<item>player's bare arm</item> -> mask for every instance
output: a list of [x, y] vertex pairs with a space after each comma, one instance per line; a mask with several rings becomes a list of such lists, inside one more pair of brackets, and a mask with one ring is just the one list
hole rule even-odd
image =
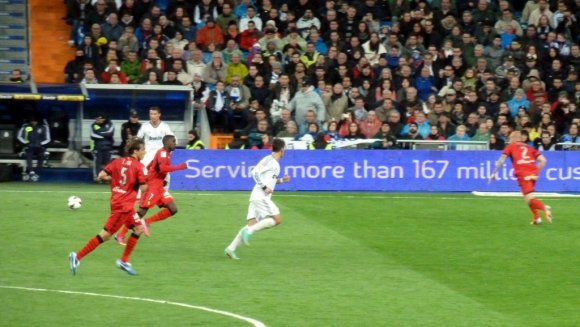
[[496, 163], [496, 166], [495, 166], [493, 171], [490, 176], [488, 182], [488, 184], [492, 182], [495, 179], [497, 172], [499, 169], [504, 163], [508, 155], [502, 154]]
[[105, 182], [109, 182], [111, 180], [111, 176], [106, 171], [102, 170], [101, 170], [98, 175], [98, 179], [101, 181]]
[[277, 184], [286, 183], [290, 181], [290, 176], [288, 175], [286, 175], [281, 178], [280, 177], [277, 181]]

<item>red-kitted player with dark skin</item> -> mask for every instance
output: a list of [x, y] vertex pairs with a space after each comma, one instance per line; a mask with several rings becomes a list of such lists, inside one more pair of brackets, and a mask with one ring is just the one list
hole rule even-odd
[[[177, 208], [174, 199], [164, 186], [166, 177], [169, 172], [186, 169], [186, 164], [184, 163], [175, 166], [171, 166], [171, 153], [176, 147], [176, 138], [172, 135], [165, 135], [162, 140], [163, 144], [163, 148], [159, 149], [155, 155], [154, 159], [147, 165], [147, 180], [148, 192], [142, 194], [139, 203], [139, 216], [144, 217], [148, 210], [154, 206], [158, 206], [162, 209], [146, 219], [145, 222], [147, 226], [155, 222], [169, 218], [177, 213]], [[128, 229], [125, 225], [119, 232], [116, 237], [118, 244], [125, 245], [125, 235]], [[144, 233], [148, 236], [148, 228]]]

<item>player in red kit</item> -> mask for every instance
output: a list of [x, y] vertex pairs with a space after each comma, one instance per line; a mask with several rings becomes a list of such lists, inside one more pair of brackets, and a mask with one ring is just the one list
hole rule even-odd
[[[147, 181], [148, 191], [141, 196], [139, 206], [139, 216], [144, 217], [148, 210], [154, 206], [158, 206], [162, 209], [145, 220], [146, 226], [158, 221], [164, 220], [177, 213], [177, 208], [174, 199], [164, 186], [167, 173], [187, 168], [185, 163], [174, 166], [171, 166], [171, 153], [176, 147], [176, 138], [172, 135], [165, 135], [163, 138], [163, 148], [158, 150], [154, 158], [147, 166]], [[119, 232], [116, 237], [119, 244], [125, 245], [125, 235], [128, 229], [125, 225]], [[147, 230], [146, 235], [149, 235]]]
[[[544, 205], [540, 200], [536, 199], [533, 193], [535, 190], [535, 184], [538, 178], [540, 170], [546, 165], [547, 161], [544, 156], [535, 149], [531, 147], [522, 141], [522, 136], [520, 132], [514, 131], [509, 136], [509, 145], [506, 146], [495, 167], [489, 179], [489, 183], [495, 179], [497, 172], [508, 156], [511, 159], [515, 177], [517, 178], [519, 186], [526, 202], [532, 211], [533, 217], [532, 224], [541, 224], [541, 219], [537, 211], [543, 211], [548, 224], [552, 222], [551, 208], [547, 205]], [[538, 163], [536, 167], [536, 160]]]
[[141, 161], [145, 154], [145, 149], [143, 141], [139, 140], [133, 140], [127, 144], [126, 149], [127, 157], [119, 158], [112, 161], [98, 174], [98, 179], [102, 181], [110, 181], [111, 195], [110, 205], [111, 209], [111, 214], [105, 223], [102, 231], [91, 239], [78, 253], [72, 252], [69, 255], [70, 270], [74, 276], [82, 259], [98, 247], [102, 243], [109, 240], [121, 226], [125, 226], [134, 230], [125, 248], [121, 258], [116, 263], [117, 267], [132, 275], [136, 274], [129, 262], [129, 258], [140, 236], [144, 230], [144, 223], [134, 211], [134, 204], [136, 200], [137, 192], [139, 188], [145, 193], [147, 190], [145, 170]]

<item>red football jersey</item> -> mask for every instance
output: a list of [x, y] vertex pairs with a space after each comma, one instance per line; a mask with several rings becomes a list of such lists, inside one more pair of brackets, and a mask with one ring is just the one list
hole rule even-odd
[[143, 184], [147, 181], [143, 164], [136, 159], [131, 157], [125, 157], [116, 159], [110, 162], [104, 169], [111, 177], [110, 188], [111, 186], [111, 199], [110, 203], [112, 212], [126, 212], [132, 210], [136, 201], [137, 193], [140, 184]]
[[152, 186], [163, 186], [167, 173], [178, 170], [185, 169], [185, 164], [181, 164], [176, 166], [171, 166], [171, 153], [164, 148], [157, 150], [154, 158], [147, 167], [148, 174], [147, 179], [148, 184]]
[[537, 150], [524, 143], [520, 142], [511, 143], [504, 148], [503, 154], [510, 157], [516, 178], [523, 174], [533, 174], [537, 173], [536, 158], [541, 154]]

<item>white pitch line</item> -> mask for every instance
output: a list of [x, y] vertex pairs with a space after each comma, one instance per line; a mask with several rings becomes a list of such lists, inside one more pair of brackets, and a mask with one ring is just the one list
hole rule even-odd
[[40, 292], [52, 292], [66, 294], [84, 295], [88, 296], [101, 297], [129, 300], [148, 302], [161, 304], [165, 304], [194, 309], [218, 314], [230, 317], [247, 322], [255, 327], [267, 327], [264, 323], [254, 319], [229, 312], [210, 308], [201, 306], [197, 306], [184, 303], [136, 297], [121, 296], [86, 292], [82, 292], [62, 290], [56, 290], [24, 287], [0, 285], [0, 288]]

